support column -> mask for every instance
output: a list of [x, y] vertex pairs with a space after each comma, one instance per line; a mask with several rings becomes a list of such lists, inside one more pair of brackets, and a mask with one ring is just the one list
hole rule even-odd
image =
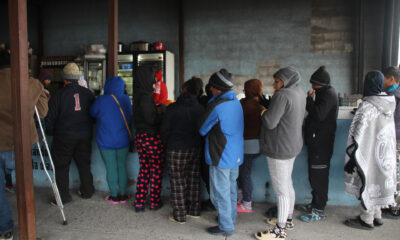
[[30, 126], [30, 122], [33, 116], [29, 115], [28, 105], [29, 107], [28, 76], [28, 58], [27, 35], [27, 0], [8, 0], [9, 9], [10, 37], [11, 63], [12, 95], [14, 130], [14, 145], [16, 169], [16, 184], [18, 212], [18, 221], [19, 239], [26, 240], [36, 239], [36, 229], [34, 197], [31, 148]]
[[183, 1], [181, 0], [179, 0], [179, 87], [182, 87], [184, 82], [184, 75], [185, 71], [184, 60], [184, 20]]
[[118, 17], [118, 0], [108, 0], [108, 49], [107, 70], [107, 75], [108, 77], [117, 76], [118, 72]]

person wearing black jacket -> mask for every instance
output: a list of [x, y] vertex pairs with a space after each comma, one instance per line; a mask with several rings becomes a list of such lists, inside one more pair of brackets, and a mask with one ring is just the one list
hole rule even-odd
[[305, 122], [305, 141], [308, 151], [308, 161], [309, 179], [312, 190], [312, 203], [298, 207], [302, 210], [308, 212], [305, 216], [301, 216], [301, 220], [308, 222], [318, 221], [326, 218], [324, 211], [328, 198], [329, 172], [330, 164], [330, 160], [332, 156], [336, 129], [336, 122], [338, 114], [338, 96], [335, 90], [330, 84], [330, 76], [323, 65], [311, 76], [310, 82], [312, 85], [313, 90], [308, 92], [306, 108], [308, 115]]
[[136, 212], [144, 211], [149, 186], [150, 184], [150, 210], [156, 210], [162, 207], [162, 203], [160, 198], [161, 194], [164, 163], [164, 147], [160, 133], [160, 127], [162, 120], [162, 115], [156, 105], [152, 95], [156, 83], [154, 71], [150, 66], [139, 66], [136, 73], [133, 98], [133, 106], [134, 120], [136, 128], [136, 133], [134, 138], [139, 157], [140, 167], [136, 187], [136, 193], [135, 200], [133, 204]]
[[[64, 87], [56, 92], [50, 99], [49, 104], [49, 110], [45, 120], [46, 126], [46, 134], [53, 137], [51, 148], [51, 152], [54, 162], [56, 174], [56, 181], [60, 194], [63, 203], [69, 203], [72, 199], [69, 190], [69, 167], [73, 157], [78, 168], [81, 183], [79, 193], [80, 196], [85, 199], [89, 198], [94, 194], [93, 178], [90, 167], [91, 159], [91, 147], [93, 120], [89, 114], [90, 107], [94, 100], [94, 96], [91, 91], [79, 85], [78, 81], [80, 77], [79, 67], [74, 63], [69, 63], [63, 68]], [[51, 203], [55, 203], [54, 199]]]
[[177, 101], [168, 107], [164, 117], [161, 129], [162, 136], [166, 146], [166, 159], [169, 172], [171, 188], [171, 203], [173, 212], [169, 217], [170, 220], [181, 224], [186, 222], [186, 216], [198, 217], [200, 213], [200, 168], [202, 157], [202, 149], [203, 145], [201, 136], [198, 132], [197, 122], [201, 117], [205, 110], [200, 104], [197, 99], [199, 88], [195, 80], [192, 79], [184, 83], [182, 94], [178, 97]]

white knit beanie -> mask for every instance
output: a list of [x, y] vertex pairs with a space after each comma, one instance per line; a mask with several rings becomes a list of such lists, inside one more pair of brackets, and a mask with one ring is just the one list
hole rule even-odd
[[74, 82], [77, 82], [80, 78], [81, 77], [78, 65], [75, 63], [71, 62], [67, 64], [66, 64], [64, 68], [63, 69], [63, 78], [66, 80]]

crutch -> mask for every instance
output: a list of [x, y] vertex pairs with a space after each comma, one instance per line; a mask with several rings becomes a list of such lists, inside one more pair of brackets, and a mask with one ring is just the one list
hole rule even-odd
[[46, 167], [40, 144], [40, 142], [37, 142], [37, 147], [38, 147], [41, 160], [42, 164], [43, 164], [44, 170], [51, 184], [52, 189], [54, 194], [57, 205], [59, 208], [61, 212], [63, 220], [63, 225], [67, 225], [68, 223], [65, 216], [64, 211], [64, 207], [62, 202], [61, 199], [58, 188], [56, 184], [55, 175], [55, 169], [46, 139], [39, 114], [36, 105], [35, 108], [35, 113], [38, 121], [42, 136], [42, 140], [44, 143], [48, 154], [49, 160], [53, 173], [54, 174], [50, 175]]

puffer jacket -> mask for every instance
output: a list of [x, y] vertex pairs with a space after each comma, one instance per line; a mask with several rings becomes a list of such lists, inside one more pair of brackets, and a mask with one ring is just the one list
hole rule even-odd
[[[13, 127], [14, 123], [12, 109], [11, 86], [11, 70], [8, 66], [6, 67], [1, 67], [0, 70], [0, 120], [0, 151], [10, 151], [14, 149], [14, 140]], [[30, 116], [32, 116], [30, 123], [31, 133], [31, 144], [38, 142], [38, 136], [34, 119], [36, 118], [35, 113], [35, 106], [37, 106], [38, 111], [41, 118], [45, 117], [48, 111], [47, 98], [45, 93], [44, 88], [40, 81], [36, 79], [30, 78], [28, 84], [29, 82], [29, 104], [28, 108]]]
[[243, 160], [243, 152], [244, 144], [243, 139], [244, 123], [242, 107], [235, 94], [231, 89], [230, 91], [216, 95], [210, 99], [206, 111], [201, 120], [200, 129], [199, 131], [202, 136], [206, 136], [205, 145], [205, 157], [207, 165], [217, 166], [218, 168], [229, 169], [235, 168], [242, 164]]
[[[129, 146], [130, 138], [124, 119], [121, 112], [120, 107], [124, 113], [128, 127], [131, 126], [132, 105], [129, 96], [124, 93], [124, 82], [122, 78], [118, 77], [111, 77], [106, 80], [104, 90], [104, 94], [97, 98], [90, 109], [91, 116], [96, 119], [96, 140], [100, 150], [104, 150], [121, 149]], [[112, 93], [119, 103], [119, 107], [117, 103], [111, 95]]]

